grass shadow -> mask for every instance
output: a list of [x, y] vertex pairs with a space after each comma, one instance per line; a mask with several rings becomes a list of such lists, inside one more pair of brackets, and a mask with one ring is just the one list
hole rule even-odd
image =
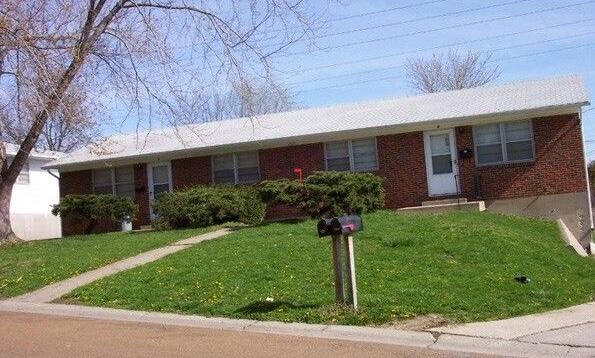
[[319, 306], [310, 304], [295, 304], [291, 302], [287, 301], [275, 301], [271, 302], [265, 301], [256, 301], [234, 311], [234, 313], [248, 314], [259, 313], [265, 313], [277, 310], [282, 308], [285, 309], [297, 309], [314, 308]]

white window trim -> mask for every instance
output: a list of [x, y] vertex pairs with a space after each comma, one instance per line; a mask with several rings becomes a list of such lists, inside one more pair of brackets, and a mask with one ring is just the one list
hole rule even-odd
[[[232, 155], [233, 161], [234, 181], [233, 185], [239, 185], [237, 184], [247, 185], [256, 183], [261, 181], [261, 175], [259, 155], [259, 150], [255, 151], [236, 152], [220, 154], [211, 156], [212, 185], [218, 185], [215, 181], [215, 167], [214, 160], [216, 156]], [[256, 158], [258, 175], [259, 179], [253, 182], [239, 182], [238, 169], [239, 171], [237, 155], [243, 153], [256, 153]], [[224, 183], [227, 184], [233, 184], [231, 183]], [[220, 184], [221, 185], [225, 184]]]
[[[348, 140], [327, 142], [323, 143], [324, 151], [324, 158], [325, 170], [328, 171], [328, 159], [336, 159], [334, 158], [328, 158], [327, 153], [326, 144], [336, 142], [347, 142], [348, 146], [348, 150], [349, 160], [350, 167], [349, 172], [372, 172], [380, 170], [379, 169], [378, 156], [377, 137], [371, 138], [362, 138], [352, 140]], [[359, 169], [354, 169], [353, 143], [354, 140], [356, 141], [360, 140], [364, 140], [367, 139], [374, 139], [375, 153], [375, 167], [372, 169], [363, 170]]]
[[[508, 155], [506, 147], [506, 143], [524, 142], [528, 140], [523, 140], [507, 141], [505, 131], [505, 125], [508, 123], [515, 123], [513, 122], [500, 122], [482, 125], [473, 126], [473, 138], [475, 163], [477, 167], [490, 166], [506, 164], [524, 163], [533, 162], [535, 159], [535, 145], [533, 128], [533, 124], [532, 120], [526, 120], [529, 124], [530, 140], [531, 142], [532, 158], [519, 160], [508, 160]], [[500, 141], [488, 144], [478, 145], [476, 138], [476, 128], [482, 126], [486, 126], [489, 125], [497, 125], [499, 130], [500, 137]], [[484, 163], [479, 163], [478, 157], [477, 146], [483, 146], [494, 145], [500, 143], [503, 161], [499, 161]]]
[[[111, 183], [111, 192], [113, 195], [117, 195], [116, 192], [116, 184], [115, 167], [110, 168], [94, 169], [93, 169], [91, 174], [92, 178], [92, 186], [93, 194], [95, 194], [95, 178], [94, 171], [97, 170], [108, 170], [110, 171]], [[133, 174], [133, 179], [131, 183], [132, 183], [134, 189], [134, 166], [132, 166]], [[116, 168], [120, 168], [122, 167], [118, 167]]]

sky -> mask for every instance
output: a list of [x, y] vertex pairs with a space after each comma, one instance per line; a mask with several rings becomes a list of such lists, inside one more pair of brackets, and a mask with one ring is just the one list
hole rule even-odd
[[[328, 13], [328, 23], [317, 39], [317, 49], [298, 43], [285, 53], [273, 58], [277, 80], [288, 87], [299, 107], [314, 107], [361, 101], [408, 96], [416, 93], [406, 80], [403, 66], [409, 58], [426, 57], [434, 53], [443, 53], [451, 49], [492, 52], [493, 65], [498, 65], [502, 73], [495, 83], [504, 83], [521, 80], [536, 79], [568, 74], [578, 74], [583, 78], [590, 94], [595, 93], [595, 0], [437, 0], [369, 1], [343, 0], [321, 10]], [[584, 112], [584, 126], [588, 157], [595, 160], [595, 110]]]

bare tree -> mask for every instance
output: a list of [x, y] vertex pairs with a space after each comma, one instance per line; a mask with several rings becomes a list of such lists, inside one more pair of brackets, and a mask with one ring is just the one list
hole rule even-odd
[[231, 90], [224, 94], [215, 93], [203, 100], [204, 108], [201, 112], [203, 121], [223, 120], [231, 118], [250, 117], [264, 114], [288, 111], [296, 108], [296, 105], [291, 94], [288, 89], [275, 81], [270, 80], [258, 85], [244, 81], [245, 82], [235, 83], [231, 85]]
[[[99, 109], [93, 102], [88, 100], [85, 87], [74, 83], [62, 99], [62, 105], [53, 113], [49, 116], [43, 128], [35, 147], [41, 151], [70, 152], [92, 142], [100, 136], [100, 124], [97, 120]], [[21, 143], [27, 134], [31, 125], [31, 116], [23, 115], [22, 111], [16, 111], [16, 118], [9, 118], [8, 113], [0, 112], [0, 123], [3, 123], [2, 140], [13, 143]]]
[[437, 92], [482, 86], [495, 80], [500, 76], [501, 72], [499, 66], [491, 64], [492, 54], [478, 52], [468, 51], [464, 53], [454, 50], [452, 50], [445, 54], [438, 55], [434, 54], [429, 58], [424, 58], [410, 59], [407, 64], [407, 76], [412, 86], [418, 91], [422, 93], [430, 93]]
[[272, 57], [298, 40], [311, 39], [321, 16], [303, 0], [224, 0], [220, 1], [152, 0], [44, 0], [29, 1], [2, 0], [0, 11], [0, 111], [8, 121], [0, 124], [0, 137], [7, 131], [6, 123], [22, 116], [29, 126], [13, 161], [8, 163], [4, 146], [0, 143], [0, 243], [19, 240], [11, 230], [9, 212], [12, 188], [20, 171], [52, 117], [68, 108], [66, 97], [73, 84], [85, 85], [88, 98], [97, 103], [124, 101], [129, 110], [124, 117], [136, 120], [138, 129], [150, 129], [157, 125], [175, 125], [189, 120], [178, 114], [186, 112], [178, 107], [189, 94], [203, 93], [213, 88], [225, 88], [225, 83], [240, 83], [250, 78], [272, 78]]

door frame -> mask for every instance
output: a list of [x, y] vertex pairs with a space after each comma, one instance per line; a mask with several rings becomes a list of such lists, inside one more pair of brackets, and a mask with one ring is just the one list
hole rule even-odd
[[167, 166], [168, 174], [169, 188], [169, 192], [172, 192], [173, 190], [172, 176], [171, 163], [170, 161], [165, 161], [161, 162], [155, 162], [147, 164], [147, 175], [148, 193], [150, 219], [154, 219], [155, 217], [152, 204], [154, 200], [154, 188], [153, 177], [152, 173], [153, 167], [162, 166]]
[[[449, 129], [443, 129], [427, 131], [423, 131], [424, 143], [424, 153], [426, 168], [428, 195], [430, 197], [438, 197], [455, 195], [459, 195], [461, 191], [460, 188], [460, 181], [457, 150], [456, 143], [456, 136], [454, 127]], [[432, 159], [430, 143], [430, 136], [438, 134], [449, 134], [449, 138], [452, 164], [455, 187], [455, 191], [450, 193], [432, 193], [431, 184], [431, 177], [433, 176], [432, 167]]]

